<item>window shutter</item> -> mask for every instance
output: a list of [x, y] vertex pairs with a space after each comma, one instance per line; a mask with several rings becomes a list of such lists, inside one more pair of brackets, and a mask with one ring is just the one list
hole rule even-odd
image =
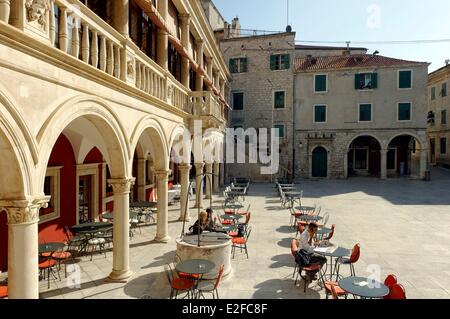
[[372, 73], [372, 89], [377, 89], [378, 87], [378, 74], [376, 73]]
[[287, 54], [285, 56], [285, 69], [290, 69], [290, 56], [291, 55]]
[[248, 58], [246, 57], [247, 58], [242, 58], [241, 61], [241, 72], [247, 72], [248, 70]]
[[355, 90], [359, 90], [360, 88], [360, 79], [361, 75], [359, 74], [355, 74]]
[[271, 70], [275, 70], [276, 66], [276, 60], [277, 56], [275, 55], [271, 55], [270, 58], [270, 68]]

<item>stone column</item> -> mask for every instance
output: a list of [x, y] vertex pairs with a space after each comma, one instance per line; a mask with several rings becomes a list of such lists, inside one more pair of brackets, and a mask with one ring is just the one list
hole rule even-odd
[[194, 207], [199, 208], [197, 207], [203, 208], [203, 197], [202, 195], [203, 191], [202, 189], [203, 185], [202, 180], [203, 174], [202, 176], [204, 165], [204, 163], [195, 163], [196, 175], [195, 180], [196, 178], [196, 203]]
[[220, 172], [219, 176], [220, 182], [220, 186], [224, 186], [225, 182], [225, 165], [224, 163], [220, 163], [219, 166]]
[[156, 177], [157, 197], [157, 233], [154, 241], [162, 243], [167, 243], [170, 239], [168, 232], [168, 178], [170, 171], [163, 170], [155, 172]]
[[189, 174], [191, 167], [191, 165], [187, 164], [181, 164], [179, 165], [180, 177], [181, 191], [180, 198], [180, 221], [190, 221], [189, 210], [189, 203], [188, 199], [189, 195], [188, 193], [189, 189]]
[[137, 164], [137, 177], [136, 175], [137, 181], [137, 195], [138, 201], [146, 201], [146, 192], [145, 188], [146, 184], [146, 172], [147, 160], [144, 158], [139, 158]]
[[10, 10], [10, 0], [0, 0], [0, 21], [7, 23], [9, 22]]
[[[207, 76], [209, 79], [209, 80], [213, 82], [212, 61], [214, 60], [210, 57], [206, 57], [205, 66], [207, 72]], [[212, 86], [208, 87], [208, 91], [212, 91]]]
[[[190, 15], [188, 14], [181, 14], [179, 15], [181, 27], [181, 42], [183, 46], [186, 50], [189, 46], [190, 26]], [[189, 87], [189, 71], [190, 63], [188, 58], [184, 57], [182, 57], [181, 74], [181, 82], [185, 87]]]
[[224, 80], [220, 80], [220, 92], [221, 96], [225, 98], [225, 82]]
[[220, 166], [219, 162], [215, 162], [214, 165], [214, 170], [213, 187], [213, 192], [218, 192], [219, 188], [219, 181], [220, 171], [219, 166]]
[[38, 198], [23, 200], [14, 200], [10, 201], [4, 200], [0, 201], [0, 212], [7, 212], [8, 234], [8, 291], [9, 299], [39, 299], [39, 293], [38, 251], [38, 231], [39, 209], [48, 206], [49, 196], [38, 197]]
[[126, 282], [133, 274], [129, 266], [129, 205], [130, 187], [135, 181], [134, 177], [129, 179], [111, 179], [107, 181], [113, 188], [114, 204], [113, 243], [113, 268], [107, 280], [114, 282]]
[[205, 199], [211, 199], [212, 195], [212, 191], [213, 175], [212, 177], [213, 169], [213, 164], [211, 163], [206, 163], [206, 175], [204, 181], [205, 184], [206, 182], [206, 190]]
[[[427, 169], [427, 150], [422, 145], [422, 149], [420, 151], [420, 178], [423, 179], [425, 178], [425, 173]], [[423, 145], [423, 141], [422, 144]]]
[[380, 151], [381, 155], [381, 179], [385, 180], [386, 178], [387, 180], [387, 154], [388, 150], [384, 149], [383, 149]]
[[122, 36], [127, 37], [129, 36], [129, 0], [114, 0], [113, 7], [113, 25], [114, 27]]
[[219, 70], [213, 70], [214, 80], [214, 84], [217, 90], [220, 91], [221, 88], [220, 83], [220, 74]]
[[[162, 29], [158, 29], [157, 36], [157, 62], [164, 70], [168, 69], [168, 32]], [[162, 18], [166, 21], [168, 14], [168, 0], [157, 0], [157, 9]]]
[[[201, 69], [204, 65], [203, 57], [204, 53], [204, 44], [203, 40], [199, 39], [195, 40], [196, 45], [197, 59], [197, 63]], [[203, 85], [204, 75], [200, 75], [198, 72], [196, 79], [196, 86], [195, 90], [198, 91], [203, 91]]]

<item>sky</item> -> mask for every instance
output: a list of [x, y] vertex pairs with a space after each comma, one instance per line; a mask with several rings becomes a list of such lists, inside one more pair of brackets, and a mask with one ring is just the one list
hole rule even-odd
[[[364, 47], [369, 48], [369, 54], [377, 50], [383, 55], [408, 60], [426, 62], [431, 63], [429, 70], [431, 72], [445, 65], [445, 60], [450, 58], [450, 0], [292, 0], [212, 0], [225, 19], [229, 22], [235, 17], [239, 17], [241, 28], [275, 31], [284, 31], [287, 24], [287, 1], [289, 1], [289, 22], [296, 34], [297, 44], [306, 44], [340, 46], [345, 46], [347, 41], [351, 41], [351, 46]], [[361, 42], [428, 40], [441, 40], [449, 39], [445, 42], [433, 43], [392, 44], [374, 43], [356, 43]], [[311, 43], [302, 41], [328, 41], [340, 43]]]

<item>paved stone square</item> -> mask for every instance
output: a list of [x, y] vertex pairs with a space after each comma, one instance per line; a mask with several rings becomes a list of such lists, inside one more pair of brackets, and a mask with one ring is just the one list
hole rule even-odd
[[[334, 243], [349, 248], [358, 242], [361, 246], [361, 257], [355, 268], [357, 275], [368, 275], [367, 269], [369, 265], [380, 265], [382, 280], [389, 273], [396, 274], [399, 280], [405, 287], [408, 298], [450, 298], [450, 198], [448, 191], [450, 184], [450, 171], [435, 168], [432, 172], [433, 181], [429, 182], [404, 179], [393, 179], [386, 181], [364, 178], [336, 181], [302, 181], [300, 186], [304, 191], [304, 204], [320, 205], [323, 212], [330, 212], [329, 224], [336, 224]], [[324, 298], [324, 292], [313, 283], [304, 294], [301, 281], [299, 287], [294, 286], [292, 275], [294, 263], [288, 246], [296, 231], [288, 227], [290, 216], [286, 209], [282, 209], [273, 184], [252, 184], [245, 202], [251, 205], [253, 231], [249, 240], [249, 260], [241, 253], [232, 261], [233, 275], [219, 286], [220, 298]], [[151, 243], [156, 231], [156, 226], [144, 226], [131, 241], [131, 266], [136, 275], [126, 284], [108, 283], [104, 280], [112, 268], [112, 253], [108, 251], [107, 258], [97, 253], [92, 262], [84, 256], [78, 264], [81, 269], [81, 288], [71, 289], [65, 279], [62, 270], [63, 281], [52, 280], [50, 290], [47, 290], [47, 282], [41, 281], [41, 298], [139, 298], [146, 295], [156, 298], [169, 298], [169, 287], [164, 272], [164, 264], [172, 261], [175, 251], [175, 238], [180, 235], [182, 223], [178, 222], [179, 210], [177, 205], [170, 207], [170, 216], [169, 230], [172, 238], [168, 245]], [[220, 205], [222, 197], [218, 196], [213, 199], [215, 205]], [[349, 274], [348, 267], [343, 267], [341, 273]]]

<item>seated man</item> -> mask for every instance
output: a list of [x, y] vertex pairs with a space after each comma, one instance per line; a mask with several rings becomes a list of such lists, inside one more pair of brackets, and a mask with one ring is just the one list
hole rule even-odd
[[[310, 264], [320, 264], [320, 269], [326, 263], [327, 259], [324, 257], [314, 253], [314, 247], [312, 244], [315, 235], [318, 229], [318, 225], [314, 223], [310, 223], [306, 229], [301, 235], [299, 241], [299, 251], [302, 250], [306, 251], [310, 258]], [[317, 279], [315, 275], [319, 270], [307, 273], [307, 277], [311, 282], [313, 279]]]
[[221, 225], [217, 223], [215, 218], [214, 218], [212, 209], [211, 208], [207, 208], [206, 211], [207, 215], [207, 219], [206, 226], [205, 230], [207, 230], [211, 232], [215, 232], [226, 233], [225, 231], [220, 230], [221, 226]]

